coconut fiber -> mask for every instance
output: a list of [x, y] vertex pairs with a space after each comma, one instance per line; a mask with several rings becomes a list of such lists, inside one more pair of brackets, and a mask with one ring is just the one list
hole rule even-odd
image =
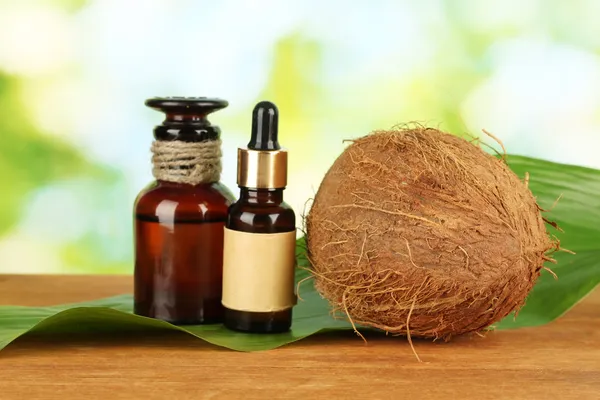
[[324, 178], [305, 221], [308, 252], [317, 291], [333, 305], [334, 311], [345, 313], [352, 323], [415, 337], [448, 339], [455, 335], [483, 330], [522, 306], [548, 257], [546, 253], [557, 246], [547, 233], [541, 211], [527, 185], [512, 172], [502, 158], [490, 155], [471, 142], [435, 129], [419, 127], [387, 131], [378, 131], [354, 141], [337, 159]]

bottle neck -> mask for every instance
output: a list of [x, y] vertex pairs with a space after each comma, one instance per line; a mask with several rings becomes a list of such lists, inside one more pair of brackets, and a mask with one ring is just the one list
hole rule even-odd
[[277, 189], [260, 189], [240, 187], [240, 201], [246, 203], [250, 204], [271, 205], [278, 205], [283, 203], [283, 188]]
[[194, 142], [201, 142], [211, 140], [219, 140], [221, 131], [218, 126], [203, 124], [201, 120], [198, 124], [192, 120], [184, 120], [180, 121], [176, 121], [159, 125], [154, 128], [154, 136], [157, 141], [177, 141], [193, 143]]

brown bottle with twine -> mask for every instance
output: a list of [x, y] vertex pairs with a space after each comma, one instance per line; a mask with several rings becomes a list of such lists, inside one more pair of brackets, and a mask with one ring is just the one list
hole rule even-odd
[[224, 252], [223, 287], [224, 323], [227, 328], [241, 332], [274, 333], [288, 331], [292, 322], [292, 309], [296, 302], [294, 287], [296, 229], [294, 210], [283, 201], [283, 191], [287, 184], [287, 152], [280, 147], [278, 140], [278, 110], [274, 104], [266, 101], [257, 104], [253, 111], [252, 136], [247, 148], [238, 148], [238, 168], [237, 181], [240, 188], [240, 199], [230, 207], [225, 231]]
[[221, 150], [220, 129], [207, 120], [207, 115], [229, 105], [222, 99], [166, 97], [149, 99], [144, 103], [149, 107], [165, 113], [167, 118], [153, 130], [155, 139], [152, 145], [153, 176], [157, 179], [138, 194], [134, 207], [135, 241], [134, 308], [135, 314], [162, 320], [177, 324], [201, 324], [221, 322], [223, 314], [221, 302], [222, 289], [223, 234], [228, 208], [234, 200], [232, 193], [219, 181], [221, 172]]

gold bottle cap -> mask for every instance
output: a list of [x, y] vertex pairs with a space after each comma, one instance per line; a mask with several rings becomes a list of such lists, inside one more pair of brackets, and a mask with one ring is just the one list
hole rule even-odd
[[237, 168], [237, 184], [243, 187], [264, 189], [270, 189], [285, 188], [287, 184], [287, 151], [282, 149], [270, 151], [246, 149], [238, 148]]
[[238, 149], [237, 170], [237, 180], [238, 186], [250, 188], [265, 189], [274, 189], [285, 188], [287, 184], [287, 151], [281, 148], [278, 142], [278, 108], [272, 103], [265, 100], [256, 105], [253, 111], [251, 139], [247, 147]]

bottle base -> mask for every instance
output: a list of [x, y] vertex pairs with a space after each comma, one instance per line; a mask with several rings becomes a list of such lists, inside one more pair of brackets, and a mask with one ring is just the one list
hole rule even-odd
[[154, 319], [162, 321], [167, 322], [173, 325], [179, 325], [183, 326], [190, 325], [213, 325], [222, 323], [224, 321], [220, 318], [209, 318], [177, 319], [167, 318], [163, 317], [154, 315], [149, 315], [141, 313], [134, 312], [135, 315]]
[[224, 314], [223, 323], [226, 328], [235, 331], [247, 333], [283, 333], [290, 330], [292, 322], [292, 308], [276, 312], [255, 312], [241, 311], [224, 308]]
[[170, 323], [174, 325], [205, 325], [218, 324], [223, 322], [223, 312], [219, 298], [218, 305], [216, 301], [205, 300], [205, 307], [201, 309], [189, 310], [164, 310], [160, 312], [153, 307], [146, 304], [134, 304], [134, 314], [140, 316], [159, 320]]

